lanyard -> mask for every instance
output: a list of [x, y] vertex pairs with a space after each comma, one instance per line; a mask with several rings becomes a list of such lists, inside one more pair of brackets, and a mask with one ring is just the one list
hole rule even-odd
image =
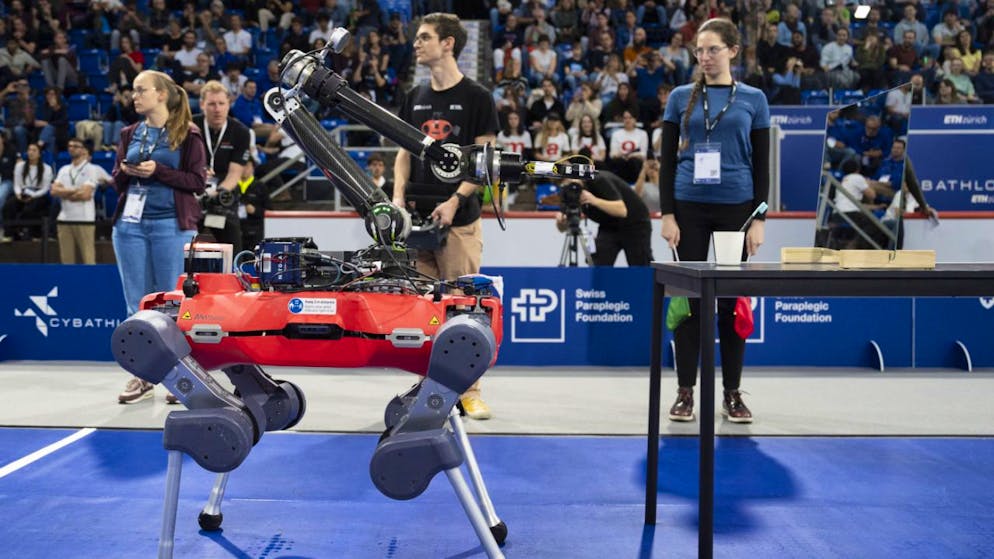
[[708, 93], [706, 84], [702, 85], [703, 97], [702, 101], [705, 125], [705, 131], [706, 141], [710, 143], [710, 136], [712, 132], [716, 127], [723, 116], [734, 101], [737, 89], [737, 83], [733, 80], [729, 97], [725, 105], [718, 114], [713, 123], [710, 121]]
[[[76, 185], [76, 181], [82, 173], [86, 165], [85, 161], [84, 163], [77, 168], [75, 166], [71, 166], [68, 173], [70, 180], [70, 186], [75, 187]], [[73, 173], [73, 169], [76, 169], [76, 174]]]
[[211, 135], [209, 125], [207, 126], [208, 130], [205, 138], [207, 147], [210, 157], [209, 164], [209, 168], [213, 170], [214, 166], [215, 154], [217, 150], [220, 146], [228, 125], [228, 121], [226, 120], [220, 131], [217, 141], [218, 146], [212, 146]]
[[[144, 127], [143, 136], [139, 148], [139, 159], [143, 161], [151, 159], [153, 152], [157, 149], [162, 138], [166, 133], [164, 127], [156, 138], [155, 142], [148, 146], [149, 126], [146, 121]], [[145, 151], [147, 147], [149, 151]]]
[[239, 180], [238, 183], [241, 193], [244, 194], [250, 186], [251, 186], [255, 179], [254, 175], [244, 180]]

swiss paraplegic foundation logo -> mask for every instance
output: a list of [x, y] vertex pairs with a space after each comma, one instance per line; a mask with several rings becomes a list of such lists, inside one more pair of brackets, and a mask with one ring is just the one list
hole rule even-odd
[[522, 343], [565, 343], [565, 290], [556, 291], [543, 288], [526, 288], [520, 290], [518, 296], [511, 298], [511, 341]]
[[34, 295], [28, 297], [35, 308], [29, 307], [23, 311], [14, 308], [15, 317], [33, 317], [35, 320], [35, 325], [38, 331], [44, 336], [48, 337], [48, 325], [42, 316], [53, 317], [57, 316], [57, 312], [51, 307], [48, 301], [49, 299], [58, 297], [58, 286], [54, 286], [46, 295]]

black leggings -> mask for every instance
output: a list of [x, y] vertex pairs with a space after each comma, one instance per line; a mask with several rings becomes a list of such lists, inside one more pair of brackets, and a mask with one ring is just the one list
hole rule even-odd
[[[712, 231], [737, 231], [748, 218], [753, 209], [752, 201], [733, 205], [712, 204], [676, 201], [675, 217], [680, 229], [680, 242], [676, 250], [681, 261], [707, 261], [711, 235]], [[719, 335], [723, 386], [725, 390], [739, 389], [744, 357], [745, 341], [734, 331], [734, 314], [735, 298], [719, 298], [717, 304], [717, 320]], [[700, 352], [700, 298], [690, 298], [691, 316], [682, 322], [674, 331], [677, 370], [679, 386], [688, 388], [696, 385], [698, 364]], [[743, 246], [742, 261], [746, 260], [746, 252]]]

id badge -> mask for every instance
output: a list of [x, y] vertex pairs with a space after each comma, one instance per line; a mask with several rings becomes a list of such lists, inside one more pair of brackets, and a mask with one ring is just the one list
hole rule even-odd
[[205, 227], [215, 229], [225, 229], [226, 217], [222, 215], [210, 214], [206, 214], [204, 222]]
[[248, 216], [247, 210], [245, 204], [239, 204], [237, 212], [238, 218], [242, 220], [247, 218]]
[[144, 206], [146, 202], [148, 193], [148, 189], [140, 186], [137, 186], [129, 189], [121, 219], [126, 222], [133, 223], [140, 223], [142, 217]]
[[721, 181], [721, 155], [720, 143], [701, 143], [695, 145], [694, 158], [694, 184], [719, 184]]

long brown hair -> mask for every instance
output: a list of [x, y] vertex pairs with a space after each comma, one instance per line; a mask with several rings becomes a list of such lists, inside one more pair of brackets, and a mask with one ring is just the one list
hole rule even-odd
[[168, 93], [166, 102], [168, 114], [166, 125], [166, 130], [170, 142], [169, 146], [171, 150], [176, 150], [186, 139], [192, 120], [190, 105], [186, 91], [181, 87], [168, 75], [162, 72], [151, 70], [146, 70], [141, 73], [147, 75], [152, 79], [156, 89]]
[[[715, 33], [720, 37], [727, 47], [731, 48], [740, 46], [740, 35], [738, 29], [731, 21], [721, 18], [713, 18], [704, 22], [697, 30], [698, 35], [702, 32], [707, 31]], [[680, 127], [682, 137], [679, 148], [680, 152], [689, 148], [689, 125], [691, 114], [701, 92], [706, 79], [702, 71], [693, 87]]]

